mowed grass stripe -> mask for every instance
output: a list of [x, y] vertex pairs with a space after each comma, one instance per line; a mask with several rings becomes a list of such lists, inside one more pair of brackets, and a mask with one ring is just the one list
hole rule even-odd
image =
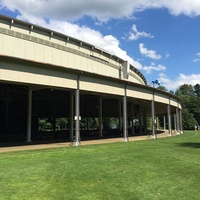
[[88, 199], [160, 199], [200, 199], [200, 177], [199, 173], [200, 167], [200, 133], [197, 131], [186, 131], [183, 135], [172, 137], [153, 140], [142, 141], [123, 143], [118, 143], [95, 145], [75, 147], [65, 147], [49, 149], [13, 152], [5, 153], [0, 153], [0, 199], [4, 200], [9, 199]]

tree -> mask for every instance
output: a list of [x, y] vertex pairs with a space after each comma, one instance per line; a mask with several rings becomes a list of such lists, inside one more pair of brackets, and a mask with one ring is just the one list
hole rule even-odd
[[200, 121], [200, 85], [198, 84], [197, 83], [194, 87], [191, 85], [185, 84], [181, 86], [178, 89], [175, 94], [179, 97], [183, 106], [183, 117], [184, 127], [187, 129], [194, 129], [195, 124], [197, 126]]
[[168, 92], [174, 95], [176, 93], [172, 90], [171, 90]]
[[193, 86], [188, 84], [184, 84], [180, 86], [178, 90], [177, 90], [175, 94], [178, 95], [178, 96], [182, 94], [183, 95], [191, 95], [189, 96], [194, 95], [194, 93]]
[[200, 84], [196, 84], [194, 87], [194, 91], [197, 96], [200, 97]]
[[184, 129], [190, 130], [194, 130], [194, 127], [198, 125], [198, 124], [195, 118], [193, 117], [195, 116], [186, 109], [183, 109], [183, 125]]
[[189, 102], [187, 102], [187, 107], [189, 111], [189, 112], [193, 114], [195, 119], [199, 122], [200, 122], [200, 97], [198, 96], [193, 96], [191, 97]]
[[167, 89], [163, 86], [158, 86], [157, 89], [167, 92]]

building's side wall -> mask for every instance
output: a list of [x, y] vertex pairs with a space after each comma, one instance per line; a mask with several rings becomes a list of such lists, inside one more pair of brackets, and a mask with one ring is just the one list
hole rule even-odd
[[96, 92], [107, 94], [117, 95], [122, 96], [124, 95], [124, 84], [108, 80], [102, 79], [98, 79], [93, 77], [85, 76], [84, 75], [80, 77], [80, 89], [83, 90], [87, 91]]
[[138, 87], [139, 86], [128, 85], [127, 88], [127, 97], [133, 97], [139, 99], [148, 100], [152, 100], [153, 98], [152, 92], [151, 90]]
[[[57, 66], [62, 66], [67, 68], [78, 69], [84, 71], [98, 74], [111, 77], [120, 79], [124, 79], [123, 74], [123, 60], [116, 57], [108, 53], [93, 46], [71, 38], [63, 36], [47, 30], [43, 30], [30, 25], [15, 23], [15, 20], [9, 22], [1, 19], [0, 22], [0, 54], [37, 62], [46, 63]], [[129, 81], [141, 84], [144, 84], [144, 81], [141, 76], [134, 72], [131, 72], [128, 78]]]
[[172, 97], [170, 99], [170, 105], [175, 106], [173, 107], [177, 107], [181, 109], [182, 109], [182, 107], [179, 101], [176, 99]]
[[0, 80], [11, 82], [41, 85], [45, 86], [49, 86], [65, 88], [69, 88], [73, 89], [77, 88], [77, 84], [76, 79], [77, 81], [77, 75], [72, 73], [56, 70], [48, 68], [37, 67], [33, 66], [22, 65], [13, 63], [1, 62], [0, 65]]
[[[150, 101], [154, 99], [155, 101], [181, 108], [180, 104], [176, 98], [169, 98], [169, 96], [157, 91], [153, 93], [154, 89], [149, 87], [145, 87], [145, 82], [140, 72], [133, 72], [133, 70], [129, 73], [129, 69], [123, 60], [91, 45], [69, 37], [42, 28], [36, 27], [26, 23], [19, 22], [15, 23], [15, 20], [8, 20], [0, 18], [0, 55], [6, 57], [17, 58], [16, 63], [8, 62], [0, 62], [0, 81], [5, 81], [49, 86], [72, 89], [77, 89], [77, 80], [80, 72], [82, 74], [80, 77], [80, 90], [123, 96], [125, 95], [125, 87], [127, 97], [141, 99]], [[18, 60], [30, 61], [27, 65], [18, 63]], [[37, 63], [37, 66], [30, 65], [30, 63]], [[130, 76], [125, 76], [128, 72]]]
[[157, 92], [154, 93], [154, 98], [155, 102], [161, 102], [167, 104], [169, 104], [169, 98], [167, 94], [164, 94]]

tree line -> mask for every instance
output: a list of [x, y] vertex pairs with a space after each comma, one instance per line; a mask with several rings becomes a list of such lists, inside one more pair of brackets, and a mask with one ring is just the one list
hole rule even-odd
[[[200, 124], [200, 84], [197, 84], [193, 86], [190, 84], [182, 84], [175, 92], [173, 91], [168, 91], [171, 93], [179, 97], [183, 107], [182, 114], [183, 112], [183, 125], [184, 129], [191, 130], [195, 128], [196, 125], [198, 127]], [[167, 89], [163, 86], [159, 86], [158, 89], [165, 91], [167, 91]]]

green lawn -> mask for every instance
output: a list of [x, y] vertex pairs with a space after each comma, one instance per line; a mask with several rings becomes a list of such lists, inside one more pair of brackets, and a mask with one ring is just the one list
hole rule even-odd
[[0, 153], [0, 200], [13, 199], [26, 200], [31, 199], [36, 200], [45, 199], [49, 200], [54, 199], [62, 200], [67, 199], [79, 199], [92, 200], [99, 199], [104, 200], [109, 199], [154, 200], [158, 199], [175, 200], [185, 200], [200, 199], [200, 132], [196, 131], [188, 131], [183, 134], [184, 135], [160, 139], [133, 142], [73, 147], [65, 147], [53, 149]]

